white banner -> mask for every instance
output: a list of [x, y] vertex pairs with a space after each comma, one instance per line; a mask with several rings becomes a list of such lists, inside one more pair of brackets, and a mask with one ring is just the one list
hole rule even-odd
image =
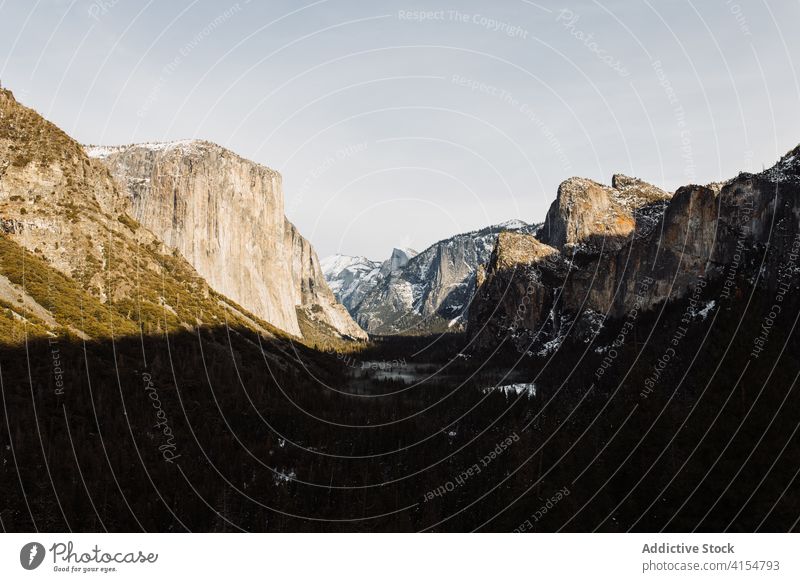
[[316, 580], [351, 582], [451, 580], [618, 580], [800, 580], [800, 537], [789, 534], [652, 534], [483, 534], [479, 535], [447, 534], [416, 535], [400, 534], [6, 534], [0, 536], [0, 580], [178, 580]]

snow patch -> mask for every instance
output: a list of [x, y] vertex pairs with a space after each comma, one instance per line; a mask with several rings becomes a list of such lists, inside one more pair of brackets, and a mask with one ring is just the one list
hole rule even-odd
[[710, 300], [703, 308], [696, 313], [701, 316], [705, 320], [711, 310], [713, 310], [716, 304], [715, 300]]
[[536, 396], [536, 386], [532, 383], [514, 383], [514, 384], [486, 387], [481, 391], [485, 394], [496, 392], [502, 392], [507, 398], [513, 394], [517, 396], [525, 395], [529, 398], [532, 398]]
[[168, 142], [148, 142], [124, 146], [111, 146], [89, 145], [84, 146], [84, 150], [89, 157], [97, 159], [105, 159], [115, 154], [128, 150], [136, 148], [145, 149], [156, 152], [161, 152], [179, 150], [184, 154], [188, 154], [198, 150], [205, 143], [200, 140], [180, 140]]
[[453, 327], [458, 325], [462, 322], [463, 318], [463, 315], [459, 315], [459, 316], [449, 321], [448, 326], [448, 328], [453, 328]]
[[297, 476], [296, 471], [292, 469], [287, 471], [278, 471], [274, 473], [274, 483], [277, 485], [283, 483], [288, 483], [295, 480]]

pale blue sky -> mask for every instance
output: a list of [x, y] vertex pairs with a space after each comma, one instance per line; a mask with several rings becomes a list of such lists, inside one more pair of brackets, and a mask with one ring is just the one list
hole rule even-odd
[[576, 174], [608, 183], [613, 172], [631, 173], [667, 188], [727, 178], [742, 169], [760, 169], [800, 142], [800, 84], [798, 74], [800, 1], [673, 1], [531, 2], [524, 0], [440, 2], [276, 1], [0, 0], [0, 78], [16, 95], [84, 143], [112, 144], [192, 138], [209, 139], [283, 173], [287, 214], [324, 256], [337, 252], [386, 258], [394, 245], [422, 248], [446, 236], [513, 218], [541, 221], [562, 180]]

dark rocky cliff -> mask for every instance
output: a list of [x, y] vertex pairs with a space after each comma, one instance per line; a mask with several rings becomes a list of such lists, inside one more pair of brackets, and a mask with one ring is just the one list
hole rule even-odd
[[697, 286], [715, 282], [722, 284], [724, 293], [730, 293], [739, 277], [772, 289], [786, 279], [787, 270], [798, 274], [796, 255], [800, 238], [800, 147], [786, 154], [774, 167], [759, 174], [743, 173], [723, 184], [691, 185], [679, 188], [673, 196], [636, 179], [615, 176], [611, 187], [574, 177], [561, 184], [558, 195], [537, 238], [526, 235], [500, 237], [477, 294], [468, 325], [470, 336], [480, 336], [478, 343], [486, 348], [504, 337], [537, 351], [558, 346], [561, 327], [569, 324], [577, 334], [594, 334], [606, 318], [620, 318], [634, 310], [651, 309], [660, 304], [690, 295]]

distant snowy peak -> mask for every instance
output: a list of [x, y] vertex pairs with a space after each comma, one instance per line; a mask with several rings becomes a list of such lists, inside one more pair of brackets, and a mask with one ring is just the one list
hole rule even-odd
[[353, 309], [376, 284], [380, 277], [382, 263], [374, 261], [362, 256], [353, 256], [337, 254], [324, 258], [320, 263], [324, 277], [337, 299], [352, 313]]
[[335, 277], [346, 270], [359, 271], [369, 271], [380, 266], [379, 262], [372, 261], [365, 257], [361, 256], [353, 256], [341, 254], [335, 254], [322, 259], [320, 265], [326, 278]]
[[404, 258], [407, 260], [412, 258], [418, 254], [418, 251], [411, 248], [405, 247], [397, 247], [393, 249], [392, 258], [396, 257]]
[[411, 259], [418, 255], [418, 251], [408, 248], [394, 248], [388, 261], [384, 262], [382, 269], [382, 273], [385, 275], [399, 271], [405, 267]]
[[499, 233], [511, 230], [535, 234], [540, 225], [532, 225], [519, 220], [511, 220], [503, 223], [456, 235], [435, 243], [420, 253], [408, 248], [395, 248], [388, 259], [379, 264], [360, 257], [329, 257], [323, 261], [323, 271], [330, 287], [360, 325], [370, 333], [401, 333], [413, 329], [419, 333], [448, 329], [462, 329], [465, 320], [464, 316], [473, 297], [478, 269], [488, 261]]

